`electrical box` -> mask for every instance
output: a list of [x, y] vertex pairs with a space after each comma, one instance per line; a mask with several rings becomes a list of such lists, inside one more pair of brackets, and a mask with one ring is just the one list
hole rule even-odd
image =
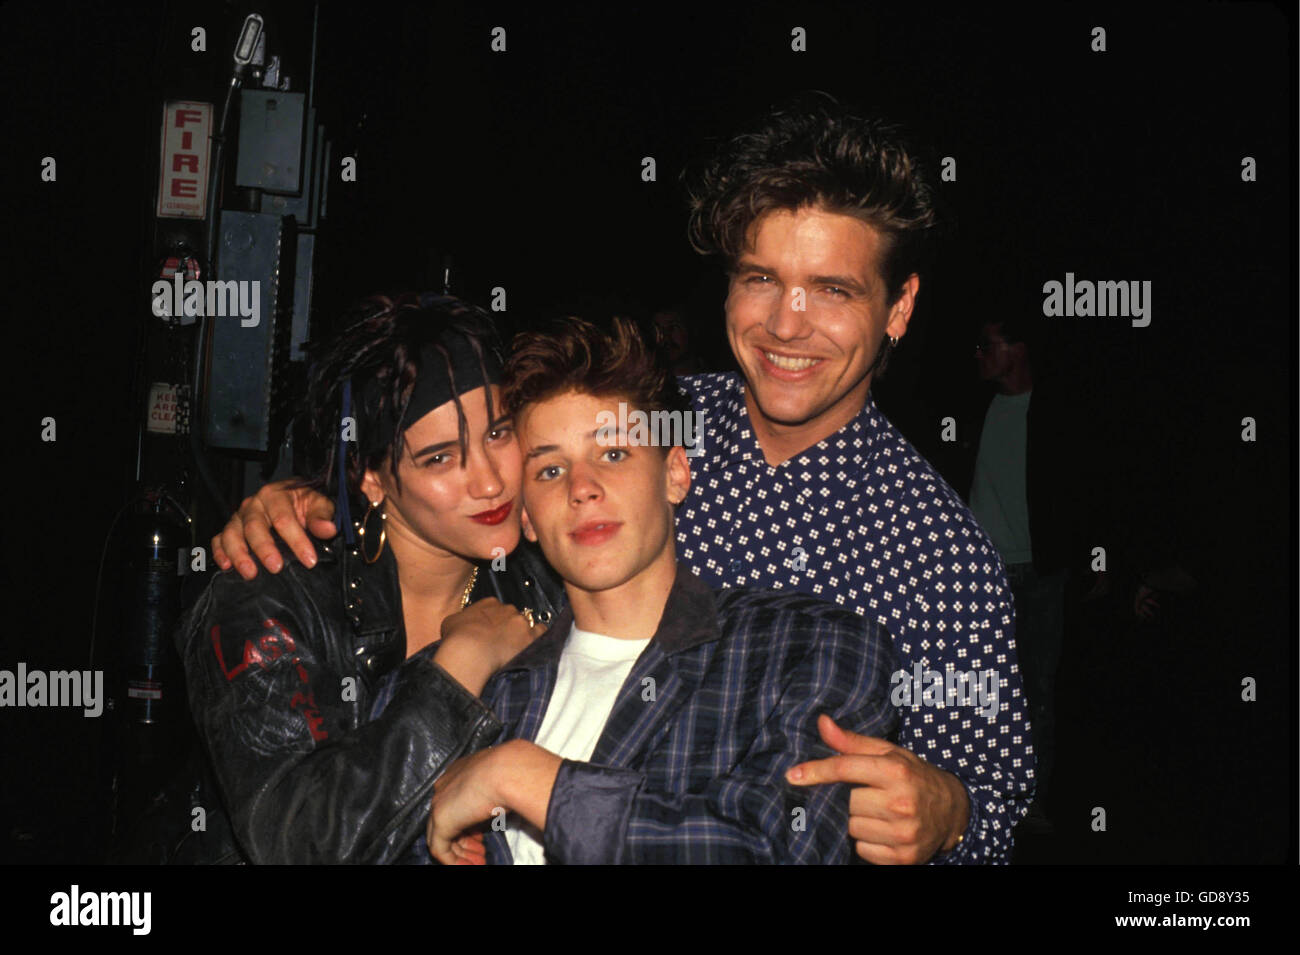
[[296, 195], [302, 192], [305, 101], [305, 94], [268, 90], [243, 90], [241, 94], [239, 141], [236, 170], [236, 184], [241, 187], [260, 189], [272, 193]]

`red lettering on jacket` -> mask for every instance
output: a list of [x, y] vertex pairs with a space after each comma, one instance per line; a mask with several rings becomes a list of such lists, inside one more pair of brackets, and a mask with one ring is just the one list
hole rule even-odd
[[322, 728], [323, 720], [311, 690], [305, 693], [299, 692], [293, 696], [290, 703], [291, 707], [299, 711], [306, 721], [313, 739], [318, 741], [326, 739], [329, 734]]
[[226, 665], [220, 637], [220, 625], [214, 625], [211, 632], [213, 646], [216, 658], [221, 669], [228, 681], [232, 681], [235, 677], [247, 669], [253, 663], [261, 664], [262, 656], [249, 640], [245, 642], [242, 662], [231, 670]]
[[[309, 685], [309, 675], [296, 652], [296, 644], [285, 626], [275, 618], [267, 618], [261, 624], [266, 631], [255, 641], [245, 640], [241, 662], [233, 668], [227, 668], [218, 625], [212, 628], [211, 634], [215, 656], [224, 675], [230, 681], [253, 665], [265, 671], [277, 660], [288, 655], [304, 688]], [[328, 733], [323, 728], [323, 717], [311, 691], [307, 688], [294, 694], [290, 701], [290, 707], [304, 716], [313, 739], [319, 741], [328, 738]]]
[[[268, 632], [259, 637], [256, 643], [247, 639], [244, 644], [241, 662], [233, 668], [227, 667], [221, 642], [219, 625], [213, 627], [211, 633], [214, 651], [220, 667], [227, 680], [231, 681], [251, 665], [255, 664], [263, 670], [282, 656], [296, 651], [296, 645], [284, 625], [274, 618], [267, 618], [261, 624]], [[300, 677], [306, 682], [305, 671], [299, 666]], [[291, 662], [298, 664], [298, 658], [294, 655]]]

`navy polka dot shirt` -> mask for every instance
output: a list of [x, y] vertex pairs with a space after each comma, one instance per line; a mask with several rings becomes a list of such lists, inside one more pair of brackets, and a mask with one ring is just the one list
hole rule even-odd
[[[897, 743], [962, 780], [969, 796], [970, 822], [957, 848], [932, 860], [937, 863], [1006, 863], [1009, 859], [1014, 825], [1026, 813], [1033, 786], [1034, 758], [1014, 641], [1014, 607], [999, 554], [961, 499], [878, 410], [870, 397], [858, 416], [838, 432], [777, 467], [767, 464], [751, 428], [740, 377], [729, 372], [682, 377], [678, 382], [691, 395], [704, 438], [692, 462], [692, 490], [677, 512], [678, 558], [712, 587], [745, 586], [797, 589], [851, 609], [882, 624], [890, 633], [901, 669], [890, 686], [902, 720]], [[948, 676], [941, 691], [935, 674], [960, 674], [985, 682], [982, 696]]]

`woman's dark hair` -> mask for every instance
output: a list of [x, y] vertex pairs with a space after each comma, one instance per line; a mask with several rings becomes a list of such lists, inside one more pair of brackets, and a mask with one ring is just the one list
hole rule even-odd
[[690, 199], [689, 237], [700, 253], [721, 255], [730, 270], [748, 247], [750, 227], [768, 212], [814, 207], [859, 218], [881, 235], [880, 268], [889, 305], [895, 303], [908, 276], [921, 271], [925, 240], [938, 224], [933, 191], [914, 153], [896, 127], [855, 115], [830, 96], [801, 96], [773, 109], [758, 129], [735, 136], [723, 144], [705, 165], [685, 177]]
[[[452, 348], [465, 342], [477, 359], [482, 382], [495, 382], [503, 356], [491, 318], [479, 307], [449, 296], [425, 297], [406, 295], [391, 297], [379, 295], [365, 299], [345, 312], [343, 332], [321, 346], [308, 346], [313, 362], [299, 419], [307, 474], [299, 486], [311, 487], [334, 497], [338, 492], [340, 439], [347, 437], [345, 467], [347, 491], [356, 496], [366, 468], [379, 470], [387, 462], [400, 490], [399, 465], [405, 446], [408, 407], [418, 377], [430, 373], [446, 376], [457, 411], [463, 464], [468, 439], [466, 418], [458, 396]], [[488, 421], [496, 421], [490, 389], [487, 393]], [[420, 366], [431, 357], [444, 365], [426, 370]], [[351, 408], [344, 408], [345, 385], [350, 385]]]

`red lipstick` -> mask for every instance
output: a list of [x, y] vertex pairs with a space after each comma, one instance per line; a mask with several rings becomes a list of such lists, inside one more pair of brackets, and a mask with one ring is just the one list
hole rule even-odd
[[481, 512], [470, 516], [470, 519], [482, 524], [489, 525], [496, 525], [504, 521], [511, 514], [513, 507], [513, 499], [502, 506], [495, 509]]

